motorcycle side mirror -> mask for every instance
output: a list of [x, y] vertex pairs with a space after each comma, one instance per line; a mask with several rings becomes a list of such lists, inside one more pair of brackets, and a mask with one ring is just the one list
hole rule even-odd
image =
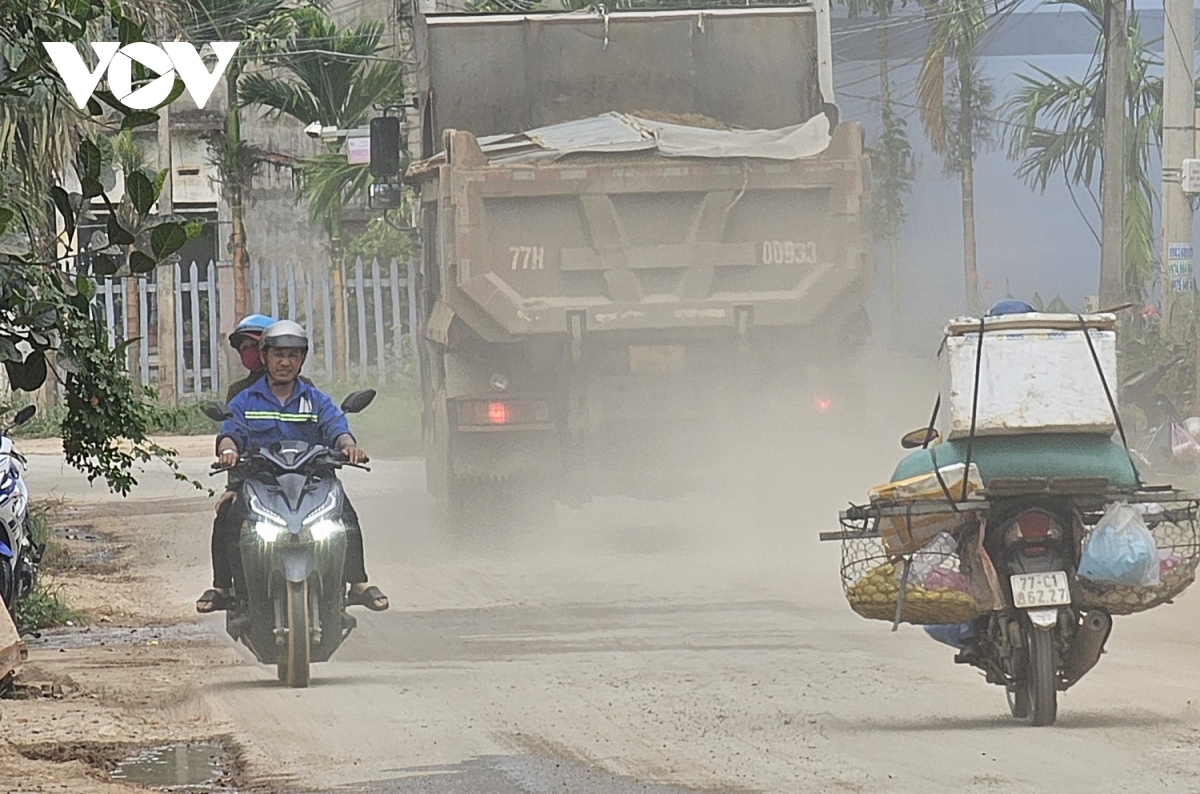
[[32, 405], [28, 405], [19, 410], [13, 419], [11, 427], [14, 427], [22, 425], [29, 421], [36, 413], [36, 406]]
[[936, 429], [930, 428], [920, 428], [904, 435], [901, 440], [901, 446], [906, 449], [913, 449], [926, 447], [931, 444], [941, 436]]
[[373, 388], [353, 392], [346, 397], [340, 405], [342, 412], [347, 414], [360, 412], [366, 408], [373, 400], [377, 393]]
[[232, 413], [224, 404], [213, 401], [209, 401], [201, 404], [200, 409], [205, 416], [216, 422], [222, 422], [232, 416]]

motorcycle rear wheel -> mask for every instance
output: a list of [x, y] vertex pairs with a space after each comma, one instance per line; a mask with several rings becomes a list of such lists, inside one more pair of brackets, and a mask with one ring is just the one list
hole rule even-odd
[[1055, 722], [1057, 714], [1057, 692], [1054, 659], [1054, 636], [1052, 632], [1030, 628], [1028, 635], [1029, 662], [1026, 683], [1030, 708], [1029, 713], [1032, 726], [1049, 726]]
[[286, 620], [287, 638], [285, 646], [285, 655], [279, 662], [278, 676], [292, 688], [303, 688], [309, 686], [310, 676], [311, 638], [308, 600], [309, 594], [308, 582], [287, 582], [285, 616]]
[[1006, 688], [1006, 695], [1011, 714], [1015, 719], [1028, 719], [1030, 707], [1029, 694], [1027, 688], [1023, 686], [1018, 686], [1013, 688]]

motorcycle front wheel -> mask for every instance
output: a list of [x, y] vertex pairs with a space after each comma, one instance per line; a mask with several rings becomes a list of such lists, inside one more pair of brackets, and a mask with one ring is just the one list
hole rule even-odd
[[280, 680], [295, 688], [307, 687], [310, 679], [311, 634], [308, 601], [309, 593], [308, 582], [287, 582], [285, 614], [287, 637], [283, 655], [278, 662], [278, 675]]
[[1029, 662], [1026, 674], [1030, 721], [1033, 726], [1049, 726], [1055, 722], [1057, 713], [1057, 692], [1054, 659], [1054, 632], [1029, 628], [1027, 636], [1028, 640]]

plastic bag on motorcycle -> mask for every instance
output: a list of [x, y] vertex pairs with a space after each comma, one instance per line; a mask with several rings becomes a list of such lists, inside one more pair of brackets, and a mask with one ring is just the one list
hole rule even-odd
[[1171, 448], [1173, 457], [1186, 460], [1200, 458], [1200, 445], [1187, 428], [1177, 423], [1171, 423]]
[[1098, 583], [1151, 587], [1159, 585], [1159, 561], [1155, 540], [1138, 512], [1127, 504], [1115, 503], [1110, 505], [1101, 519], [1089, 534], [1083, 549], [1078, 570], [1079, 577]]

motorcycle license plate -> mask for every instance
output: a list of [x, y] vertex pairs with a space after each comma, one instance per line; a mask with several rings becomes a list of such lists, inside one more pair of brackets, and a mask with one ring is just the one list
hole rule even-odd
[[1067, 574], [1061, 571], [1043, 573], [1011, 575], [1011, 582], [1015, 607], [1022, 608], [1034, 608], [1048, 606], [1068, 605], [1072, 602]]

